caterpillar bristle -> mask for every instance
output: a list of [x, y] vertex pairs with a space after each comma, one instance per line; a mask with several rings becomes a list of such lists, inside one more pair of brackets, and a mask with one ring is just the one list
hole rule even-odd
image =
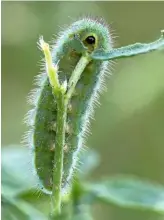
[[32, 109], [30, 110], [29, 110], [25, 116], [23, 121], [26, 125], [31, 126], [35, 125], [34, 124], [35, 117], [36, 113], [36, 109]]

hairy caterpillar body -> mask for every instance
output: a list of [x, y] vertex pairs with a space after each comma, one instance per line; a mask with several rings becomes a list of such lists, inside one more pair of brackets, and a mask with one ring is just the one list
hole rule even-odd
[[[75, 88], [74, 94], [72, 96], [67, 109], [67, 124], [65, 130], [66, 131], [65, 136], [64, 157], [63, 165], [62, 186], [64, 192], [70, 181], [74, 170], [77, 164], [78, 155], [84, 144], [84, 139], [87, 129], [90, 117], [93, 111], [94, 104], [98, 97], [98, 91], [100, 91], [103, 85], [102, 84], [103, 78], [107, 69], [108, 61], [91, 60], [83, 72]], [[32, 149], [34, 157], [34, 162], [35, 172], [38, 178], [42, 190], [46, 193], [51, 193], [52, 187], [52, 177], [54, 160], [57, 110], [57, 106], [55, 98], [52, 93], [52, 89], [46, 74], [42, 74], [43, 77], [40, 77], [38, 84], [37, 82], [38, 87], [30, 100], [30, 102], [34, 105], [34, 109], [29, 112], [26, 118], [27, 123], [31, 126], [31, 136], [28, 140], [28, 144]], [[88, 53], [92, 53], [94, 50], [101, 49], [108, 52], [112, 47], [112, 42], [110, 34], [106, 25], [91, 19], [82, 19], [72, 24], [69, 28], [62, 32], [52, 49], [53, 62], [54, 64], [58, 63], [59, 68], [58, 73], [60, 82], [68, 81], [72, 73], [82, 54], [82, 53], [73, 46], [77, 38], [83, 43]]]

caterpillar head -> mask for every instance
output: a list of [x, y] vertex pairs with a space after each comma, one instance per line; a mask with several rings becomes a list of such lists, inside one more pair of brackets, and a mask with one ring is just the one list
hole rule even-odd
[[73, 36], [73, 39], [80, 42], [78, 43], [81, 44], [81, 50], [80, 52], [84, 51], [90, 53], [91, 53], [98, 50], [108, 51], [110, 50], [112, 46], [112, 42], [110, 34], [108, 28], [105, 24], [97, 22], [96, 20], [88, 19], [83, 19], [79, 21], [78, 21], [73, 24], [72, 25], [71, 29], [73, 30], [73, 34], [71, 32], [71, 37]]

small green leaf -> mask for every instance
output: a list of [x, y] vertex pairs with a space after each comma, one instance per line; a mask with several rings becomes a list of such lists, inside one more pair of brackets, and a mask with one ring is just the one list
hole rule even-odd
[[122, 207], [128, 208], [141, 209], [150, 210], [164, 214], [164, 187], [160, 185], [154, 184], [151, 183], [147, 181], [143, 181], [135, 177], [117, 176], [98, 183], [90, 183], [86, 185], [86, 190], [92, 195], [94, 199], [96, 198], [99, 200], [104, 201], [108, 203], [113, 203]]

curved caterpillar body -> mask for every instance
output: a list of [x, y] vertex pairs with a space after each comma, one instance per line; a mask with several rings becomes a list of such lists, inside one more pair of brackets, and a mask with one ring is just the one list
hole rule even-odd
[[[67, 115], [67, 122], [65, 138], [64, 155], [63, 167], [62, 186], [63, 191], [67, 188], [67, 184], [70, 182], [74, 168], [75, 168], [80, 150], [83, 146], [83, 142], [84, 136], [87, 131], [88, 121], [93, 111], [93, 107], [98, 95], [98, 91], [101, 90], [103, 77], [107, 68], [108, 61], [102, 61], [92, 60], [87, 66], [83, 72], [80, 79], [77, 84], [73, 95], [68, 106]], [[52, 177], [55, 149], [56, 122], [57, 114], [57, 107], [55, 98], [52, 94], [52, 89], [50, 85], [49, 80], [46, 74], [43, 74], [38, 83], [39, 87], [38, 88], [30, 101], [36, 107], [28, 115], [27, 122], [32, 128], [31, 139], [29, 143], [33, 151], [35, 171], [39, 179], [42, 190], [47, 193], [51, 193], [52, 187]], [[112, 46], [112, 42], [110, 34], [107, 27], [103, 24], [91, 19], [82, 19], [72, 24], [69, 28], [62, 32], [52, 49], [53, 62], [55, 64], [59, 62], [59, 72], [58, 72], [60, 83], [66, 79], [68, 81], [74, 69], [82, 54], [71, 46], [74, 42], [75, 36], [78, 37], [86, 48], [88, 53], [92, 52], [96, 49], [102, 49], [106, 51], [110, 50]]]

